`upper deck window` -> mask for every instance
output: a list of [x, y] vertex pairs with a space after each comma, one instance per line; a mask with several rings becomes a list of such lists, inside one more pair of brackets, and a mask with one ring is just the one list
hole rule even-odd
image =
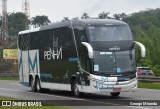
[[130, 29], [127, 25], [108, 25], [106, 26], [88, 26], [88, 29], [90, 37], [90, 41], [122, 41], [129, 40], [133, 40], [132, 35]]

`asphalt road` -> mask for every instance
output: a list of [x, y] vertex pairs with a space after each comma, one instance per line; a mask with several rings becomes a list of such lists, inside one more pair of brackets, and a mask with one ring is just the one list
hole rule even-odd
[[[30, 87], [26, 87], [21, 85], [18, 81], [14, 81], [0, 80], [0, 95], [5, 96], [12, 97], [25, 100], [45, 100], [41, 102], [43, 102], [48, 104], [57, 105], [67, 105], [67, 106], [79, 109], [129, 109], [127, 108], [136, 109], [160, 109], [160, 106], [144, 106], [130, 105], [126, 105], [128, 104], [138, 102], [138, 103], [145, 102], [145, 101], [149, 102], [153, 102], [154, 101], [146, 101], [149, 100], [159, 100], [155, 102], [159, 104], [160, 104], [160, 90], [142, 89], [138, 89], [134, 92], [129, 92], [121, 93], [119, 97], [115, 98], [113, 98], [109, 95], [111, 94], [101, 95], [95, 95], [87, 94], [81, 98], [76, 98], [69, 92], [63, 91], [59, 91], [53, 90], [46, 93], [37, 93], [31, 92]], [[141, 101], [136, 101], [138, 100], [143, 100]]]

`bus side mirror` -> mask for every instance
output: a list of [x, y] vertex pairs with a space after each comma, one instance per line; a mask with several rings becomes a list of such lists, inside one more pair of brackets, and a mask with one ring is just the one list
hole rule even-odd
[[141, 48], [141, 57], [144, 58], [146, 57], [146, 51], [145, 47], [142, 43], [135, 41], [133, 42]]
[[93, 59], [93, 50], [92, 46], [88, 43], [86, 42], [82, 42], [82, 46], [83, 45], [87, 48], [88, 52], [88, 54], [89, 58]]

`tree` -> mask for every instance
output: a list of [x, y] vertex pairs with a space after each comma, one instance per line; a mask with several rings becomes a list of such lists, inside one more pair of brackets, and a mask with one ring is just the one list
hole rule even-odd
[[[17, 36], [19, 32], [20, 31], [25, 30], [26, 26], [25, 28], [26, 24], [25, 26], [26, 19], [26, 15], [25, 14], [21, 12], [15, 12], [17, 13], [12, 12], [14, 13], [8, 13], [8, 28], [9, 42], [9, 47], [12, 48], [17, 48]], [[2, 27], [2, 16], [0, 16], [1, 17], [0, 20], [0, 27]]]
[[118, 14], [114, 14], [113, 16], [116, 20], [120, 20], [121, 16]]
[[83, 19], [89, 19], [90, 18], [88, 14], [87, 13], [83, 13], [82, 17], [80, 18]]
[[128, 16], [124, 13], [120, 13], [122, 14], [119, 14], [120, 18], [120, 20], [122, 20]]
[[[160, 25], [160, 20], [159, 22], [160, 14], [160, 9], [149, 9], [149, 10], [137, 12], [138, 13], [134, 13], [129, 16], [124, 15], [126, 14], [121, 14], [121, 16], [125, 22], [129, 24], [133, 33], [134, 37], [135, 35], [135, 40], [140, 42], [144, 44], [146, 48], [146, 57], [144, 61], [140, 61], [140, 52], [136, 53], [136, 57], [139, 57], [136, 59], [137, 65], [142, 66], [146, 66], [151, 67], [151, 68], [154, 72], [156, 75], [160, 75], [160, 48], [159, 50], [160, 44]], [[138, 51], [137, 49], [136, 51]]]
[[26, 18], [25, 14], [21, 12], [16, 12], [18, 13], [12, 13], [8, 14], [8, 32], [9, 36], [17, 36], [18, 32], [24, 30], [25, 30], [25, 24]]
[[124, 13], [120, 13], [122, 14], [114, 14], [113, 17], [117, 20], [122, 20], [126, 18], [128, 16]]
[[51, 22], [48, 17], [48, 16], [43, 15], [41, 16], [36, 16], [31, 18], [31, 23], [35, 28], [38, 27], [50, 24]]
[[112, 18], [107, 16], [111, 13], [107, 12], [106, 13], [104, 12], [101, 13], [97, 16], [101, 19], [107, 19], [107, 18], [109, 19]]
[[62, 21], [63, 22], [64, 21], [68, 21], [70, 19], [68, 17], [64, 17]]

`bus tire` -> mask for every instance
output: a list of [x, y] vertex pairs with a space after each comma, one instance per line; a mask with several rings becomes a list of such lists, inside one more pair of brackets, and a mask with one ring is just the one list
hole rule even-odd
[[35, 82], [32, 76], [30, 82], [31, 86], [31, 90], [32, 92], [36, 92], [36, 87]]
[[114, 92], [110, 93], [112, 97], [118, 97], [120, 94], [120, 92]]
[[36, 86], [37, 92], [42, 92], [40, 81], [38, 77], [36, 79]]
[[40, 79], [37, 77], [36, 80], [36, 88], [37, 92], [41, 93], [42, 92], [48, 92], [49, 90], [50, 89], [45, 89], [41, 87]]
[[73, 87], [72, 91], [74, 95], [74, 96], [78, 98], [82, 96], [82, 94], [79, 90], [77, 80], [76, 82], [76, 78], [72, 83], [72, 89]]

